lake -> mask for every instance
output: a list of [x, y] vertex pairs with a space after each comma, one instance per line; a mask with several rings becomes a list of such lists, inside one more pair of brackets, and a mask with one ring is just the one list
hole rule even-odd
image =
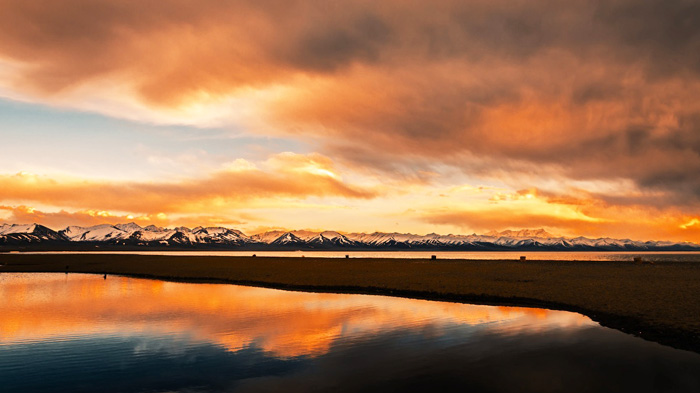
[[221, 284], [191, 284], [98, 275], [1, 273], [0, 278], [0, 390], [4, 392], [294, 392], [298, 391], [369, 392], [407, 391], [570, 392], [700, 392], [700, 354], [670, 348], [603, 327], [584, 316], [574, 313], [539, 309], [473, 305], [378, 296], [295, 292]]
[[530, 260], [591, 261], [633, 261], [635, 257], [642, 257], [645, 261], [668, 262], [700, 262], [700, 252], [593, 252], [581, 251], [577, 252], [519, 251], [483, 251], [471, 252], [449, 251], [83, 251], [77, 252], [73, 251], [53, 252], [23, 252], [23, 254], [133, 254], [144, 255], [195, 256], [201, 255], [214, 256], [250, 256], [254, 254], [258, 256], [269, 257], [302, 257], [343, 258], [347, 255], [351, 258], [387, 258], [410, 259], [430, 259], [433, 254], [440, 259], [502, 260], [516, 260], [523, 256]]

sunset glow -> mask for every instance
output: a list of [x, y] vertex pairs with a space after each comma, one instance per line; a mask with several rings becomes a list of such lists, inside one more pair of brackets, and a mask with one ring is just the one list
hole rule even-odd
[[480, 233], [504, 229], [543, 228], [556, 235], [700, 242], [700, 25], [689, 18], [700, 11], [694, 1], [507, 1], [503, 0], [369, 1], [160, 1], [157, 6], [137, 1], [111, 0], [38, 1], [0, 0], [0, 223], [39, 223], [57, 230], [69, 225], [135, 222], [140, 225], [175, 226], [225, 226], [253, 234], [272, 229], [336, 230], [341, 232]]
[[436, 323], [474, 325], [490, 323], [499, 331], [513, 334], [528, 325], [530, 332], [545, 328], [526, 321], [547, 320], [547, 326], [572, 327], [591, 325], [591, 321], [582, 315], [539, 309], [469, 305], [383, 297], [364, 299], [356, 295], [320, 294], [275, 291], [259, 288], [209, 284], [190, 285], [116, 277], [106, 280], [93, 276], [73, 276], [64, 279], [56, 275], [47, 275], [31, 282], [21, 279], [3, 282], [0, 291], [6, 305], [0, 306], [3, 317], [0, 321], [0, 346], [81, 335], [96, 335], [154, 333], [151, 315], [156, 314], [161, 334], [190, 334], [192, 339], [213, 342], [229, 351], [238, 351], [252, 345], [260, 346], [263, 350], [279, 357], [314, 356], [324, 355], [341, 334], [368, 336], [410, 324], [418, 331]]

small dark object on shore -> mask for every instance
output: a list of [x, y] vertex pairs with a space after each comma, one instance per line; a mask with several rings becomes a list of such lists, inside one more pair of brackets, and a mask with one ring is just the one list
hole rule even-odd
[[432, 255], [431, 258], [431, 260], [436, 260], [437, 258], [437, 256], [436, 255]]
[[347, 253], [345, 256], [346, 259], [349, 259], [349, 255]]
[[104, 274], [104, 278], [106, 281], [107, 275], [107, 274]]
[[254, 254], [253, 253], [252, 257], [256, 257], [258, 255]]
[[634, 263], [639, 264], [652, 264], [653, 266], [654, 262], [652, 261], [645, 260], [641, 257], [634, 257]]
[[522, 261], [526, 261], [526, 256], [520, 256], [520, 259], [518, 260]]

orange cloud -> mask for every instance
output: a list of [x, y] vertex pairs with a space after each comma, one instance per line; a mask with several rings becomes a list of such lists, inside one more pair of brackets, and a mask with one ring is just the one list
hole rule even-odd
[[679, 227], [682, 229], [687, 229], [696, 227], [700, 227], [700, 218], [693, 218], [691, 219], [685, 223], [680, 225]]
[[93, 210], [70, 212], [63, 210], [56, 212], [46, 212], [22, 205], [14, 207], [0, 205], [0, 210], [8, 211], [10, 215], [6, 220], [10, 222], [23, 223], [38, 223], [56, 229], [61, 229], [67, 225], [88, 226], [98, 225], [107, 223], [112, 224], [116, 224], [130, 222], [135, 222], [141, 225], [146, 225], [167, 226], [171, 222], [163, 215], [156, 214], [137, 216], [127, 214], [123, 215], [113, 214], [106, 211], [97, 211]]
[[696, 225], [697, 218], [690, 217], [683, 211], [673, 206], [655, 207], [643, 204], [618, 204], [610, 203], [596, 195], [579, 190], [571, 190], [572, 194], [558, 194], [545, 192], [535, 189], [527, 189], [511, 193], [496, 192], [489, 199], [489, 204], [474, 204], [470, 206], [456, 206], [449, 209], [441, 208], [430, 208], [413, 212], [422, 220], [429, 223], [457, 227], [464, 231], [474, 231], [481, 233], [494, 229], [499, 230], [544, 227], [555, 233], [573, 237], [577, 236], [627, 238], [639, 240], [665, 240], [699, 242], [700, 236], [700, 226]]
[[578, 229], [583, 223], [589, 223], [587, 220], [567, 217], [561, 217], [554, 214], [531, 213], [527, 212], [482, 210], [483, 211], [445, 211], [429, 212], [422, 215], [422, 219], [430, 223], [442, 225], [449, 225], [468, 230], [475, 231], [479, 233], [483, 233], [494, 228], [498, 230], [528, 228], [537, 228], [542, 227], [549, 228], [564, 229], [569, 233], [579, 233], [571, 229]]
[[[129, 214], [116, 214], [106, 211], [98, 211], [92, 210], [71, 212], [64, 210], [56, 212], [48, 212], [25, 206], [0, 206], [0, 210], [8, 211], [9, 215], [4, 219], [8, 222], [19, 223], [38, 223], [57, 230], [70, 225], [85, 226], [91, 226], [103, 224], [121, 224], [129, 222], [133, 222], [142, 226], [155, 225], [161, 227], [186, 226], [192, 227], [201, 226], [222, 226], [233, 227], [245, 224], [250, 220], [255, 220], [256, 218], [244, 213], [226, 214], [220, 216], [206, 215], [179, 216], [174, 217], [161, 213], [141, 215]], [[231, 218], [232, 215], [238, 218]]]
[[199, 179], [189, 179], [176, 182], [116, 182], [85, 180], [59, 180], [27, 173], [0, 176], [0, 201], [39, 204], [52, 206], [76, 208], [82, 210], [108, 210], [143, 214], [199, 212], [222, 206], [238, 206], [245, 201], [281, 198], [303, 199], [309, 197], [337, 197], [368, 199], [378, 195], [376, 190], [344, 183], [329, 159], [319, 155], [304, 156], [292, 154], [282, 154], [272, 158], [268, 165], [269, 169], [247, 168], [216, 172]]

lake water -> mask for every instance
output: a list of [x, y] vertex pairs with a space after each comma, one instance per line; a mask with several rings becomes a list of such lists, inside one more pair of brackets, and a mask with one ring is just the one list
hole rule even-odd
[[602, 326], [579, 314], [541, 309], [481, 306], [377, 296], [294, 292], [220, 284], [190, 284], [83, 274], [31, 274], [1, 273], [0, 278], [0, 390], [4, 392], [276, 392], [317, 391], [348, 392], [433, 391], [544, 392], [700, 392], [700, 355], [659, 345]]
[[635, 257], [642, 257], [645, 261], [668, 262], [700, 262], [700, 252], [584, 252], [506, 251], [500, 251], [490, 252], [486, 251], [470, 252], [446, 251], [346, 251], [133, 251], [87, 252], [69, 252], [28, 252], [24, 254], [101, 254], [105, 253], [119, 254], [187, 256], [205, 255], [212, 256], [249, 256], [253, 255], [269, 257], [302, 257], [343, 258], [347, 255], [352, 258], [390, 258], [413, 259], [430, 259], [433, 254], [440, 259], [502, 260], [516, 260], [525, 255], [528, 260], [592, 261], [633, 261]]

